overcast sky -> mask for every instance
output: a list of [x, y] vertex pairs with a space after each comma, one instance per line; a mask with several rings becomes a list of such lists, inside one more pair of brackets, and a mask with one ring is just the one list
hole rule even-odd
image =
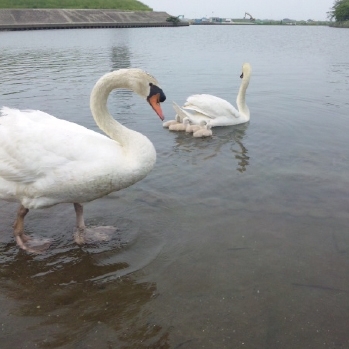
[[306, 20], [310, 19], [317, 20], [326, 20], [327, 16], [326, 12], [333, 6], [335, 0], [290, 0], [288, 1], [282, 0], [194, 0], [139, 0], [150, 7], [155, 11], [164, 11], [172, 15], [183, 15], [187, 18], [193, 19], [194, 18], [211, 17], [213, 16], [227, 18], [240, 18], [244, 17], [245, 12], [249, 12], [254, 18], [261, 19], [279, 19], [288, 18], [298, 20]]

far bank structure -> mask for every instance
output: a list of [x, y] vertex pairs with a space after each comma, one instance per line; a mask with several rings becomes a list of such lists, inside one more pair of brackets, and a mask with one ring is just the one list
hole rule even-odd
[[141, 11], [102, 10], [96, 9], [0, 9], [0, 30], [7, 31], [30, 30], [55, 29], [97, 28], [120, 28], [143, 27], [169, 27], [188, 26], [190, 23], [183, 21], [178, 21], [178, 23], [174, 23], [168, 20], [171, 16], [165, 12]]

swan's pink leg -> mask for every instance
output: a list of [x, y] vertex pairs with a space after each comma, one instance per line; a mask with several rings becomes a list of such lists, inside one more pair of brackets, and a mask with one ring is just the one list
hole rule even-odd
[[25, 250], [27, 250], [28, 249], [25, 243], [29, 240], [29, 237], [24, 234], [24, 219], [29, 210], [22, 205], [20, 205], [20, 206], [17, 213], [17, 217], [15, 222], [13, 226], [14, 230], [14, 235], [17, 243], [19, 247]]
[[98, 242], [109, 241], [116, 230], [116, 228], [111, 226], [93, 227], [86, 228], [84, 221], [83, 214], [83, 206], [78, 203], [74, 203], [74, 206], [76, 214], [76, 230], [74, 233], [74, 240], [78, 245], [82, 245], [86, 243], [93, 243]]
[[76, 214], [76, 226], [77, 228], [75, 233], [74, 234], [74, 239], [77, 244], [81, 245], [85, 243], [85, 231], [86, 227], [84, 222], [83, 213], [83, 207], [82, 205], [78, 203], [74, 203], [74, 207]]
[[32, 238], [24, 234], [24, 219], [29, 210], [22, 205], [18, 209], [16, 220], [14, 224], [14, 235], [17, 243], [20, 248], [29, 252], [36, 253], [41, 253], [49, 247], [50, 243], [49, 239], [40, 239]]

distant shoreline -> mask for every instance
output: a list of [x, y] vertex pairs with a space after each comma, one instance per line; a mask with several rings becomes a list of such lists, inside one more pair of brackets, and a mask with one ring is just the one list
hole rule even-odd
[[330, 27], [341, 28], [349, 28], [349, 21], [344, 21], [346, 22], [334, 22], [329, 25]]
[[169, 17], [174, 17], [165, 12], [123, 10], [107, 9], [46, 9], [0, 9], [0, 31], [14, 31], [37, 30], [62, 29], [114, 28], [160, 27], [181, 27], [191, 25], [278, 25], [316, 26], [319, 25], [337, 28], [349, 28], [349, 21], [345, 22], [312, 22], [308, 23], [303, 21], [298, 22], [290, 21], [291, 22], [259, 20], [251, 21], [236, 19], [232, 19], [226, 22], [214, 22], [206, 21], [198, 22], [195, 20], [179, 21], [175, 23], [168, 21]]

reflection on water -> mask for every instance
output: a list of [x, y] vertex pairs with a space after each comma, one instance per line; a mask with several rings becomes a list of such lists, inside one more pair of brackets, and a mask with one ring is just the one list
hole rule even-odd
[[233, 155], [233, 157], [236, 161], [237, 165], [236, 170], [242, 173], [245, 172], [249, 163], [248, 149], [243, 145], [245, 134], [248, 129], [249, 123], [244, 124], [231, 127], [218, 127], [214, 128], [212, 137], [206, 138], [196, 138], [185, 132], [171, 132], [176, 134], [175, 140], [177, 149], [184, 152], [193, 153], [198, 153], [194, 161], [204, 161], [213, 158], [222, 154], [226, 156]]
[[[1, 206], [2, 218], [2, 242], [0, 246], [0, 304], [4, 310], [8, 302], [11, 306], [9, 311], [0, 314], [0, 320], [4, 327], [0, 337], [2, 348], [23, 348], [23, 330], [29, 347], [50, 348], [68, 348], [111, 347], [138, 348], [159, 347], [168, 341], [168, 332], [143, 312], [144, 305], [153, 300], [158, 294], [155, 282], [141, 282], [129, 274], [156, 258], [157, 251], [161, 246], [157, 236], [157, 225], [153, 224], [150, 231], [144, 223], [140, 228], [137, 219], [128, 220], [122, 206], [141, 221], [147, 216], [153, 216], [158, 209], [158, 203], [149, 194], [145, 197], [142, 193], [135, 192], [125, 197], [108, 197], [86, 205], [87, 226], [103, 223], [117, 226], [118, 230], [112, 240], [102, 244], [79, 247], [71, 241], [74, 224], [74, 212], [70, 205], [59, 205], [49, 209], [28, 212], [27, 229], [28, 234], [44, 235], [54, 240], [50, 250], [41, 255], [31, 255], [18, 249], [13, 239], [10, 226], [15, 212], [14, 205], [5, 203]], [[142, 206], [142, 211], [137, 216], [137, 209]], [[148, 320], [144, 322], [144, 315]]]
[[[108, 344], [113, 347], [118, 344], [125, 348], [145, 348], [151, 347], [158, 348], [167, 342], [168, 333], [164, 332], [160, 325], [150, 322], [146, 324], [138, 321], [143, 306], [157, 295], [155, 283], [138, 282], [129, 277], [124, 277], [112, 283], [99, 283], [88, 281], [92, 278], [112, 272], [119, 268], [124, 268], [124, 265], [96, 265], [96, 257], [81, 250], [64, 251], [60, 256], [61, 264], [57, 267], [57, 256], [51, 258], [35, 259], [24, 253], [20, 253], [10, 262], [2, 263], [0, 267], [0, 285], [2, 292], [17, 302], [16, 309], [12, 311], [10, 318], [20, 317], [32, 322], [30, 328], [31, 335], [30, 339], [38, 348], [51, 348], [72, 347], [86, 348], [90, 347], [101, 348]], [[15, 342], [17, 336], [22, 337], [22, 329], [8, 332], [6, 339], [2, 339], [2, 348], [8, 348]], [[8, 318], [3, 325], [3, 332], [8, 330]], [[5, 255], [12, 251], [2, 248], [0, 254]]]
[[116, 46], [112, 47], [111, 57], [112, 65], [112, 70], [116, 70], [124, 68], [128, 68], [131, 67], [131, 56], [130, 51], [128, 46]]
[[[329, 88], [332, 93], [326, 96], [326, 101], [328, 105], [335, 108], [332, 112], [336, 114], [336, 109], [340, 108], [343, 101], [341, 96], [349, 93], [349, 63], [343, 62], [337, 62], [339, 63], [331, 64], [327, 73], [327, 77], [329, 84]], [[346, 105], [349, 105], [349, 101], [346, 101]]]

